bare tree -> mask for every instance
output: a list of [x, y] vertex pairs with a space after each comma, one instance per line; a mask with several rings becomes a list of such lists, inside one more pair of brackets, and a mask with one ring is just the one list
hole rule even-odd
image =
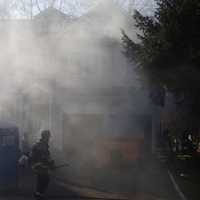
[[14, 19], [17, 15], [17, 17], [21, 17], [31, 19], [33, 18], [35, 14], [41, 12], [49, 7], [53, 8], [53, 7], [63, 12], [73, 15], [76, 13], [79, 13], [79, 11], [87, 10], [95, 1], [96, 0], [89, 0], [85, 1], [81, 0], [76, 0], [72, 1], [68, 0], [3, 0], [1, 1], [0, 2], [0, 18], [8, 18], [13, 17]]
[[64, 2], [63, 0], [60, 0], [59, 6], [59, 10], [63, 10], [62, 9]]
[[[100, 0], [49, 0], [1, 0], [0, 3], [0, 18], [4, 18], [15, 17], [14, 13], [19, 17], [21, 17], [31, 19], [38, 13], [41, 12], [49, 7], [53, 7], [61, 11], [69, 14], [70, 15], [80, 15], [88, 10], [94, 5], [102, 1]], [[112, 0], [119, 3], [122, 7], [126, 5], [126, 7], [128, 6], [130, 11], [133, 6], [135, 0]]]
[[36, 0], [35, 3], [36, 6], [39, 12], [41, 12], [41, 10], [40, 5], [38, 0]]
[[49, 3], [49, 7], [54, 7], [56, 0], [50, 0]]
[[10, 1], [9, 0], [7, 1], [0, 1], [0, 19], [5, 19], [10, 17]]
[[16, 1], [17, 6], [15, 7], [18, 8], [18, 12], [19, 12], [25, 17], [32, 19], [33, 17], [33, 9], [34, 3], [33, 5], [33, 0], [20, 0]]

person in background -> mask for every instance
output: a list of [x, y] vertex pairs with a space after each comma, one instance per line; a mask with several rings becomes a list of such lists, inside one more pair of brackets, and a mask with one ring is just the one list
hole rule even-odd
[[55, 167], [54, 161], [51, 158], [49, 148], [49, 142], [51, 135], [50, 131], [48, 130], [43, 130], [41, 133], [41, 137], [39, 141], [32, 147], [31, 156], [31, 165], [33, 170], [36, 175], [36, 190], [34, 194], [35, 198], [38, 199], [44, 199], [45, 197], [45, 192], [48, 186], [50, 179], [49, 175], [49, 171], [54, 169]]

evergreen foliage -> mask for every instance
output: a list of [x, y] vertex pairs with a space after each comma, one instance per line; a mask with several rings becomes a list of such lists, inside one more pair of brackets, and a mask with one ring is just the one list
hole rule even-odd
[[157, 8], [153, 17], [141, 15], [139, 12], [135, 11], [134, 18], [136, 22], [136, 26], [139, 30], [138, 37], [140, 41], [139, 43], [134, 42], [128, 37], [124, 31], [122, 31], [123, 36], [122, 39], [124, 47], [124, 51], [125, 55], [139, 65], [142, 70], [148, 73], [151, 80], [160, 84], [161, 83], [171, 89], [188, 90], [188, 88], [200, 88], [200, 33], [199, 29], [200, 21], [200, 0], [156, 0], [157, 4]]

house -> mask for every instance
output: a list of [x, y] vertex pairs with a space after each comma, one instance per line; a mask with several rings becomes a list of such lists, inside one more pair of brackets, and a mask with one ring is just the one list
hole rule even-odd
[[[120, 150], [127, 159], [137, 159], [141, 148], [141, 143], [150, 153], [152, 144], [151, 115], [149, 108], [148, 91], [141, 88], [141, 82], [137, 80], [137, 75], [133, 72], [132, 67], [122, 52], [120, 28], [130, 31], [132, 26], [132, 18], [117, 6], [112, 1], [108, 1], [109, 7], [105, 2], [95, 7], [92, 11], [81, 17], [76, 19], [72, 19], [56, 9], [50, 8], [37, 15], [33, 20], [9, 21], [1, 21], [0, 28], [5, 31], [4, 38], [0, 40], [1, 46], [6, 46], [5, 56], [1, 58], [1, 63], [4, 63], [11, 70], [20, 70], [14, 78], [15, 87], [22, 88], [22, 94], [17, 96], [15, 92], [14, 96], [16, 101], [16, 108], [15, 113], [22, 113], [15, 118], [18, 123], [23, 133], [29, 133], [30, 144], [37, 139], [40, 129], [44, 128], [48, 128], [52, 131], [53, 145], [57, 152], [62, 152], [67, 159], [70, 157], [83, 159], [83, 163], [86, 157], [92, 160], [99, 156], [104, 156], [111, 153], [112, 148]], [[29, 99], [24, 103], [23, 96]], [[3, 43], [9, 41], [7, 46]], [[136, 39], [136, 33], [132, 37]], [[142, 126], [143, 122], [148, 125]], [[11, 56], [14, 60], [9, 60]], [[5, 110], [10, 109], [5, 106]], [[133, 127], [133, 120], [135, 124]], [[104, 151], [108, 148], [107, 152]]]

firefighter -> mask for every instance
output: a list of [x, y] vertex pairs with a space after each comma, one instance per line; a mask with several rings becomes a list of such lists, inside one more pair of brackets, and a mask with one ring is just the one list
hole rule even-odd
[[33, 170], [36, 175], [36, 190], [34, 194], [35, 198], [38, 199], [44, 199], [45, 197], [44, 195], [47, 188], [50, 180], [49, 175], [49, 171], [54, 169], [55, 167], [54, 162], [51, 158], [49, 148], [49, 141], [51, 134], [49, 130], [43, 130], [41, 133], [41, 137], [40, 141], [33, 146], [31, 153], [31, 165]]

